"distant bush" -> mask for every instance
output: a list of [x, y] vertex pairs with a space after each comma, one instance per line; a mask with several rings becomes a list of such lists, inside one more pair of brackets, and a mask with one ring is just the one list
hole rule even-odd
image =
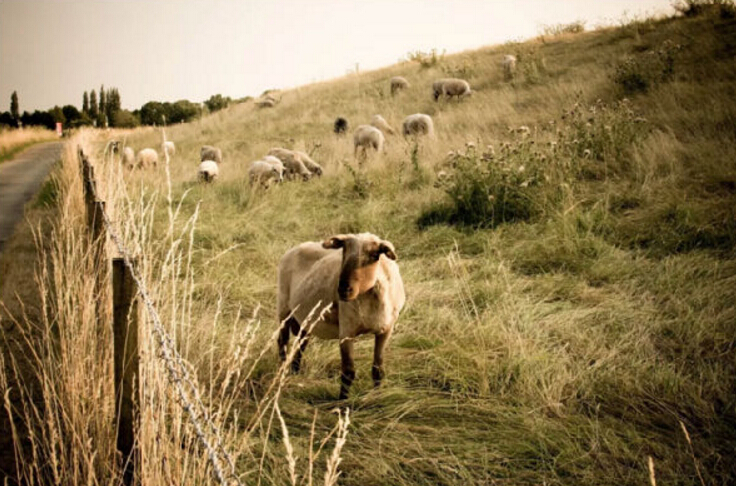
[[678, 0], [671, 5], [677, 12], [687, 17], [694, 17], [706, 14], [714, 13], [724, 18], [732, 18], [736, 17], [736, 7], [733, 0]]
[[445, 53], [444, 49], [441, 54], [438, 54], [437, 49], [433, 49], [427, 53], [418, 50], [407, 53], [407, 60], [419, 63], [422, 68], [428, 68], [433, 67], [444, 61]]
[[611, 79], [628, 94], [648, 91], [653, 85], [670, 80], [674, 76], [676, 55], [681, 50], [681, 46], [670, 41], [664, 41], [659, 48], [636, 55], [627, 58], [616, 67]]
[[577, 34], [585, 31], [585, 21], [579, 20], [569, 23], [563, 23], [551, 25], [543, 25], [541, 29], [542, 35], [551, 37], [564, 34]]
[[443, 66], [442, 65], [441, 69], [448, 77], [461, 78], [466, 78], [471, 77], [474, 73], [474, 68], [471, 64], [466, 61], [461, 62], [463, 63]]

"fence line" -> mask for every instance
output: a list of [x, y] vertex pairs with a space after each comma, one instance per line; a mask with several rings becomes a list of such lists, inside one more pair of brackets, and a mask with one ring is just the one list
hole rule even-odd
[[[136, 265], [136, 260], [127, 249], [123, 240], [116, 231], [110, 218], [105, 209], [105, 204], [98, 196], [96, 180], [94, 176], [94, 168], [80, 146], [78, 151], [83, 179], [84, 196], [87, 209], [87, 221], [91, 231], [92, 241], [100, 258], [104, 258], [105, 236], [109, 236], [115, 245], [120, 255], [117, 271], [126, 271], [146, 309], [152, 323], [152, 333], [160, 348], [160, 356], [167, 370], [167, 380], [176, 393], [178, 403], [186, 413], [190, 420], [201, 444], [205, 449], [215, 477], [221, 485], [243, 485], [236, 474], [234, 461], [223, 445], [219, 429], [214, 423], [189, 372], [185, 362], [177, 350], [162, 324], [158, 313]], [[121, 369], [130, 356], [124, 345], [120, 353], [116, 351], [115, 361], [122, 360]], [[132, 458], [129, 451], [123, 451], [125, 464], [130, 464]], [[128, 484], [133, 479], [129, 473], [124, 475]], [[132, 424], [126, 424], [125, 429], [133, 430]], [[224, 472], [223, 462], [226, 463], [229, 473]], [[132, 299], [135, 292], [127, 292]], [[127, 324], [128, 309], [124, 320]]]

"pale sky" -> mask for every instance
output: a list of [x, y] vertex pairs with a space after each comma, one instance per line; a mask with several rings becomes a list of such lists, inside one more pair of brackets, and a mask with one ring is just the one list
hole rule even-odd
[[119, 88], [123, 108], [134, 109], [149, 101], [202, 101], [217, 93], [235, 98], [258, 95], [266, 89], [292, 87], [344, 75], [358, 63], [362, 71], [393, 64], [412, 50], [446, 49], [448, 53], [537, 36], [541, 26], [583, 20], [588, 28], [655, 13], [672, 13], [671, 0], [182, 0], [0, 0], [0, 111], [9, 110], [11, 91], [18, 91], [21, 112], [72, 104], [81, 109], [83, 91], [114, 87]]

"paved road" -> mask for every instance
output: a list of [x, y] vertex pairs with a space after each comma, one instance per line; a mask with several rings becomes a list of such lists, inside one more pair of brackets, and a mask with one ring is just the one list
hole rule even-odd
[[24, 204], [33, 197], [40, 188], [54, 163], [59, 160], [63, 142], [48, 142], [30, 147], [11, 160], [0, 164], [0, 252], [12, 234], [16, 224], [22, 219]]

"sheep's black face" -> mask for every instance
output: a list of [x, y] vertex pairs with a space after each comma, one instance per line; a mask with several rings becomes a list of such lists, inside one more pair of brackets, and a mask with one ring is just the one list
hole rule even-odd
[[390, 242], [368, 237], [347, 235], [339, 235], [326, 240], [322, 247], [335, 249], [342, 248], [343, 252], [337, 291], [339, 299], [343, 301], [352, 301], [362, 294], [369, 291], [375, 286], [380, 255], [384, 254], [389, 258], [395, 260], [396, 255]]

